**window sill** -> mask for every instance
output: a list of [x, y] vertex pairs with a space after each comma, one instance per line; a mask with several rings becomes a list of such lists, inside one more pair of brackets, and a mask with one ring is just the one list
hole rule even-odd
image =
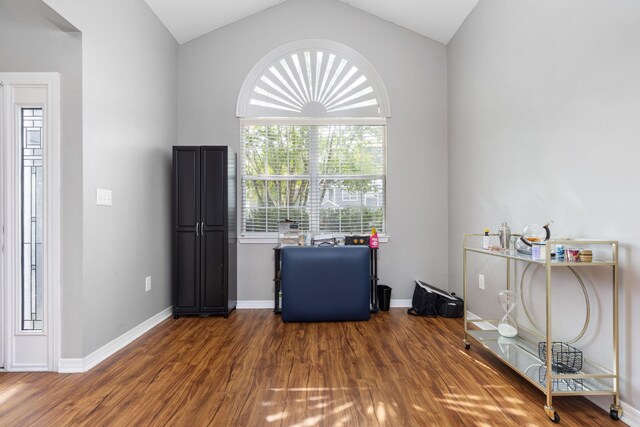
[[[278, 238], [271, 236], [266, 237], [264, 236], [242, 236], [237, 239], [240, 244], [263, 244], [278, 245]], [[390, 235], [379, 235], [379, 243], [389, 243]]]

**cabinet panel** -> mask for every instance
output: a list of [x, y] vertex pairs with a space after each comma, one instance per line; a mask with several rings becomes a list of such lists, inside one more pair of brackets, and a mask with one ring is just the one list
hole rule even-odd
[[224, 231], [206, 231], [203, 237], [202, 246], [202, 310], [219, 310], [226, 306], [224, 295], [225, 276], [224, 265], [224, 252], [226, 244]]
[[175, 260], [175, 280], [174, 284], [175, 288], [175, 308], [182, 310], [197, 310], [199, 304], [199, 300], [197, 291], [198, 271], [198, 267], [199, 239], [193, 231], [176, 232], [174, 252]]
[[206, 226], [225, 226], [225, 190], [226, 184], [225, 180], [226, 164], [226, 154], [223, 148], [203, 148], [201, 153], [202, 157], [202, 220]]
[[194, 227], [199, 220], [199, 195], [200, 191], [199, 172], [199, 160], [198, 149], [188, 147], [174, 150], [174, 215], [176, 227]]

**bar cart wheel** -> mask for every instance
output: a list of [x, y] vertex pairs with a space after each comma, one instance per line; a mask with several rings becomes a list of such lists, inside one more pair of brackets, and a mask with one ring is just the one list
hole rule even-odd
[[552, 422], [556, 424], [560, 422], [560, 418], [559, 414], [555, 411], [553, 407], [548, 406], [544, 405], [546, 406], [544, 408], [547, 415]]
[[620, 420], [621, 412], [617, 406], [611, 405], [610, 410], [610, 415], [611, 419], [615, 421], [619, 421]]
[[470, 343], [467, 339], [463, 339], [464, 348], [467, 350], [471, 349], [470, 348]]

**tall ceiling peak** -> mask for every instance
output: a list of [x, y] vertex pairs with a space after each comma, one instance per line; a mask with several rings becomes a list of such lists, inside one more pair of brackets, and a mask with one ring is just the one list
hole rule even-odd
[[[286, 0], [144, 0], [181, 45], [185, 43], [219, 28], [281, 3]], [[344, 3], [442, 43], [447, 44], [479, 0], [339, 0]]]
[[415, 32], [444, 44], [448, 43], [464, 21], [480, 0], [347, 0], [339, 0], [345, 3]]

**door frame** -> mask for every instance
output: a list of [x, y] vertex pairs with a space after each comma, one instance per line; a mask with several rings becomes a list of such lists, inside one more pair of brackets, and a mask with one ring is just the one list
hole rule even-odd
[[[8, 371], [57, 371], [61, 352], [61, 246], [60, 183], [60, 143], [61, 117], [60, 74], [54, 72], [32, 73], [28, 72], [12, 73], [0, 72], [0, 160], [3, 172], [0, 177], [0, 200], [2, 204], [0, 215], [2, 226], [2, 248], [0, 259], [0, 302], [2, 308], [0, 316], [4, 316], [0, 321], [0, 347], [3, 351], [4, 369]], [[16, 154], [9, 144], [16, 137], [17, 125], [15, 118], [15, 109], [14, 88], [47, 87], [47, 107], [44, 114], [45, 120], [44, 173], [45, 180], [44, 259], [45, 297], [44, 314], [45, 326], [43, 332], [46, 336], [47, 348], [47, 365], [33, 365], [16, 363], [15, 354], [15, 339], [17, 335], [30, 335], [20, 331], [20, 297], [16, 283], [21, 283], [21, 273], [17, 266], [19, 255], [13, 251], [8, 250], [8, 245], [16, 245], [20, 240], [16, 228], [21, 219], [16, 213], [16, 207], [7, 202], [16, 200], [17, 184], [15, 179], [16, 173]]]

